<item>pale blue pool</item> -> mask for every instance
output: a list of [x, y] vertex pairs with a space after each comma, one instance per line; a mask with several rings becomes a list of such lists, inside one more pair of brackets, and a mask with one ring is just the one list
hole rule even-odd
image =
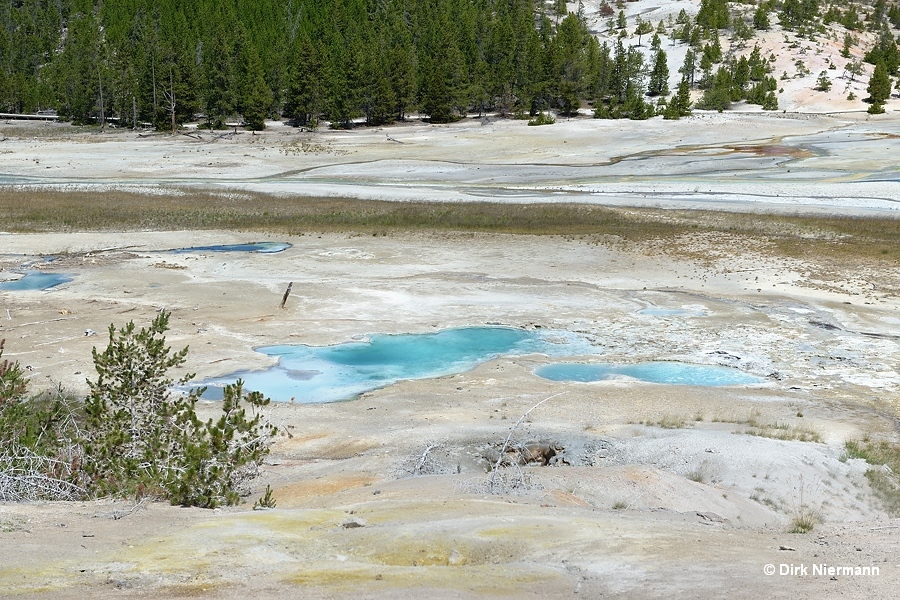
[[69, 275], [54, 273], [44, 273], [36, 271], [29, 271], [24, 276], [17, 280], [11, 281], [7, 281], [0, 283], [0, 290], [11, 291], [43, 290], [51, 288], [58, 285], [72, 281], [72, 279]]
[[601, 351], [583, 336], [568, 332], [554, 331], [531, 331], [502, 327], [467, 327], [426, 334], [372, 335], [368, 340], [323, 347], [299, 345], [285, 345], [261, 347], [256, 350], [279, 359], [278, 364], [264, 371], [241, 371], [203, 382], [208, 388], [203, 397], [214, 399], [221, 398], [222, 387], [239, 378], [243, 380], [245, 390], [259, 391], [276, 401], [294, 401], [302, 403], [322, 403], [352, 399], [362, 393], [383, 387], [402, 380], [431, 378], [468, 371], [481, 363], [502, 355], [508, 356], [538, 353], [556, 357], [591, 355]]
[[200, 246], [168, 250], [174, 254], [207, 252], [248, 252], [268, 254], [281, 252], [291, 247], [292, 244], [285, 242], [258, 242], [254, 243]]
[[636, 311], [638, 314], [652, 316], [666, 317], [671, 316], [691, 316], [696, 317], [701, 316], [705, 316], [702, 311], [679, 309], [667, 309], [656, 307], [649, 307]]
[[541, 366], [534, 370], [535, 375], [549, 380], [558, 381], [593, 382], [611, 379], [622, 375], [650, 383], [673, 384], [701, 386], [718, 386], [741, 385], [760, 383], [765, 380], [729, 367], [690, 364], [675, 362], [647, 362], [643, 363], [618, 365], [609, 363], [594, 364], [574, 363], [558, 363]]

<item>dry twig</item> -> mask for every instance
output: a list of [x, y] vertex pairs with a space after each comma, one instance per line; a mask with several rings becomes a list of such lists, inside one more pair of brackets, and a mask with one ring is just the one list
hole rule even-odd
[[542, 400], [533, 406], [521, 416], [517, 422], [511, 427], [509, 433], [500, 450], [498, 458], [491, 472], [488, 482], [488, 487], [491, 492], [494, 491], [496, 476], [504, 458], [512, 437], [514, 433], [519, 426], [527, 417], [531, 412], [546, 402], [567, 392], [561, 392], [550, 396]]

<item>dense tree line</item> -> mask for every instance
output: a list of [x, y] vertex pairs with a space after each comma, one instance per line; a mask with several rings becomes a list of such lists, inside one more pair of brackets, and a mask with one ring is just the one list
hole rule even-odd
[[[816, 0], [761, 1], [750, 22], [732, 12], [727, 0], [702, 0], [695, 18], [684, 13], [657, 26], [638, 18], [634, 32], [627, 28], [624, 12], [603, 4], [609, 17], [610, 41], [601, 44], [588, 30], [582, 12], [567, 13], [565, 1], [528, 0], [6, 0], [0, 4], [0, 111], [20, 113], [52, 108], [77, 124], [114, 119], [129, 127], [148, 122], [167, 130], [201, 113], [206, 127], [222, 127], [227, 120], [240, 117], [251, 127], [261, 128], [266, 117], [282, 116], [311, 127], [323, 119], [340, 128], [360, 119], [373, 126], [400, 120], [413, 111], [439, 123], [473, 112], [534, 115], [550, 110], [571, 115], [586, 102], [593, 103], [597, 117], [644, 118], [665, 110], [669, 95], [667, 58], [658, 36], [690, 45], [689, 60], [680, 69], [688, 87], [710, 91], [703, 104], [717, 107], [742, 98], [772, 107], [771, 81], [745, 74], [746, 65], [722, 54], [718, 36], [729, 27], [738, 38], [749, 39], [754, 29], [768, 29], [770, 11], [777, 11], [782, 26], [803, 27], [822, 16], [823, 3]], [[889, 74], [897, 73], [900, 57], [888, 26], [900, 20], [896, 4], [877, 0], [865, 23], [886, 31], [867, 60], [885, 63]], [[823, 16], [855, 27], [860, 16], [852, 3], [844, 10], [831, 3]], [[689, 110], [686, 90], [680, 90], [678, 107], [669, 111], [671, 117]], [[654, 33], [650, 54], [642, 49], [643, 36]], [[637, 47], [622, 41], [631, 34], [637, 36]]]
[[[447, 122], [470, 112], [494, 111], [534, 115], [549, 110], [571, 115], [586, 101], [597, 101], [604, 116], [645, 116], [653, 113], [643, 101], [649, 69], [641, 52], [618, 43], [601, 45], [588, 31], [582, 13], [567, 13], [565, 2], [546, 3], [536, 0], [84, 0], [20, 0], [0, 3], [0, 111], [20, 113], [55, 108], [62, 117], [81, 123], [115, 119], [128, 127], [147, 122], [166, 129], [202, 114], [207, 127], [221, 127], [227, 120], [240, 115], [250, 127], [262, 127], [265, 117], [282, 116], [310, 126], [324, 119], [339, 127], [360, 119], [374, 125], [400, 120], [413, 110], [437, 122]], [[651, 95], [667, 94], [665, 54], [657, 51]]]
[[91, 0], [20, 0], [0, 4], [0, 110], [23, 113], [50, 107], [78, 123], [113, 116], [128, 124], [152, 122], [160, 126], [181, 122], [201, 112], [212, 127], [239, 113], [251, 125], [261, 125], [265, 116], [282, 114], [307, 124], [323, 118], [341, 125], [362, 117], [372, 124], [391, 122], [415, 108], [437, 121], [447, 121], [468, 110], [574, 110], [588, 85], [589, 53], [597, 57], [596, 43], [577, 16], [545, 12], [544, 5], [533, 0], [120, 0], [102, 2]]

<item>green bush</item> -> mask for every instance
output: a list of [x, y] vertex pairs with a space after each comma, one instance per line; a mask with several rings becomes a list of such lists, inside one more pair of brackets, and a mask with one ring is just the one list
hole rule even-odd
[[7, 360], [2, 358], [4, 345], [6, 340], [2, 339], [0, 343], [0, 376], [0, 411], [8, 404], [16, 403], [24, 397], [26, 389], [26, 381], [23, 373], [18, 363], [11, 363]]
[[[102, 353], [94, 349], [93, 356], [99, 379], [88, 382], [90, 393], [84, 405], [87, 421], [84, 433], [85, 470], [92, 494], [137, 497], [149, 496], [166, 498], [174, 504], [208, 507], [237, 503], [242, 484], [254, 476], [259, 465], [268, 453], [269, 440], [277, 430], [262, 419], [257, 410], [270, 401], [257, 392], [244, 394], [241, 381], [226, 387], [220, 419], [203, 423], [196, 415], [196, 404], [204, 389], [195, 388], [186, 393], [173, 393], [173, 385], [185, 386], [194, 376], [189, 374], [174, 383], [167, 373], [185, 363], [188, 347], [174, 353], [165, 343], [164, 333], [168, 328], [169, 312], [158, 313], [150, 327], [136, 331], [133, 321], [118, 330], [110, 324], [108, 346]], [[248, 418], [247, 405], [256, 414]]]
[[866, 472], [870, 485], [888, 513], [895, 517], [900, 515], [900, 479], [897, 474], [900, 473], [900, 445], [884, 441], [875, 442], [866, 438], [861, 441], [850, 440], [845, 443], [845, 455], [850, 458], [860, 458], [866, 461], [871, 467]]
[[531, 126], [549, 125], [555, 123], [555, 118], [549, 113], [540, 112], [532, 119], [528, 120], [528, 125]]
[[83, 403], [61, 391], [27, 398], [27, 381], [18, 363], [0, 361], [0, 501], [45, 499], [68, 500], [103, 496], [164, 498], [175, 504], [205, 507], [236, 503], [268, 453], [270, 440], [276, 431], [258, 411], [270, 401], [257, 392], [245, 393], [241, 381], [225, 387], [220, 417], [202, 422], [194, 410], [203, 388], [184, 393], [172, 391], [175, 385], [185, 386], [194, 375], [187, 375], [174, 383], [167, 372], [184, 364], [189, 348], [174, 352], [164, 343], [170, 314], [163, 310], [148, 327], [136, 331], [133, 321], [118, 330], [110, 324], [108, 347], [102, 352], [92, 350], [98, 380], [88, 382], [90, 393]]

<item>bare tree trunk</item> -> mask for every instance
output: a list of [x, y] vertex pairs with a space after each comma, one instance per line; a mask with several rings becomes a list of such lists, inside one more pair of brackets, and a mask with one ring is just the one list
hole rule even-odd
[[97, 67], [98, 73], [99, 94], [100, 112], [100, 122], [101, 130], [103, 130], [105, 126], [105, 113], [103, 96], [102, 79], [99, 63]]
[[155, 66], [155, 52], [151, 61], [151, 66], [153, 85], [153, 120], [155, 123], [158, 108], [157, 87], [156, 83]]
[[170, 79], [171, 101], [170, 105], [171, 127], [173, 137], [176, 133], [176, 100], [174, 87], [173, 80], [173, 73], [170, 67]]

